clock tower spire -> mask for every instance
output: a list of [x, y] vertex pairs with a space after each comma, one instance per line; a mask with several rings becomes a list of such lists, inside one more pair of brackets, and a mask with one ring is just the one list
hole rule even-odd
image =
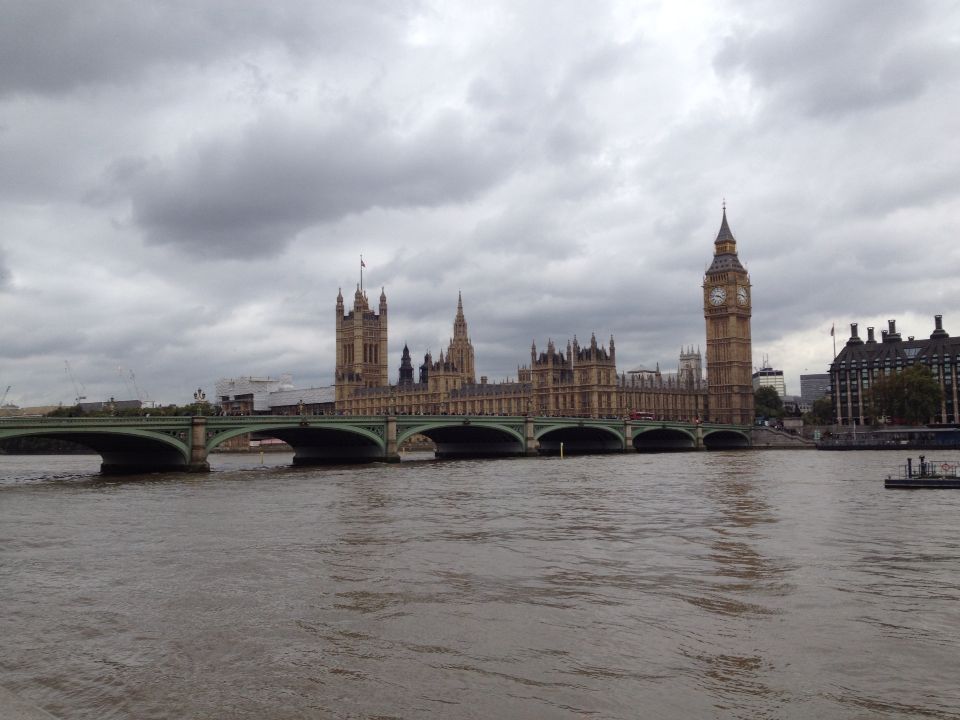
[[707, 347], [708, 417], [713, 422], [746, 425], [752, 424], [754, 419], [754, 403], [752, 385], [752, 348], [750, 322], [752, 311], [751, 285], [749, 275], [738, 258], [735, 238], [728, 224], [724, 202], [721, 225], [715, 242], [713, 260], [704, 277], [703, 292]]

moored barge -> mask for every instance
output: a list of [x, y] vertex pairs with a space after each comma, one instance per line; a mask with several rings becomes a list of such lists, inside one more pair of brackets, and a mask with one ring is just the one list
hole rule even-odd
[[946, 461], [926, 460], [925, 456], [920, 455], [918, 464], [914, 465], [912, 458], [907, 458], [907, 463], [899, 468], [898, 476], [890, 475], [884, 480], [884, 487], [890, 489], [929, 489], [960, 488], [960, 464], [956, 461]]

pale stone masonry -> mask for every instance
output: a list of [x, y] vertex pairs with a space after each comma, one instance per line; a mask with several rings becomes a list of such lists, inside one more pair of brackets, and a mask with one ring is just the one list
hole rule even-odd
[[345, 399], [359, 388], [382, 387], [388, 385], [387, 343], [388, 331], [387, 297], [382, 289], [379, 301], [379, 313], [372, 311], [366, 294], [358, 284], [354, 299], [353, 309], [345, 315], [342, 292], [338, 292], [336, 307], [336, 367], [335, 380], [337, 400]]
[[369, 310], [366, 296], [358, 287], [352, 311], [345, 316], [342, 293], [337, 296], [337, 321], [336, 410], [345, 415], [444, 414], [472, 414], [592, 417], [629, 417], [638, 413], [653, 419], [721, 422], [748, 425], [753, 423], [752, 356], [750, 329], [751, 302], [749, 277], [737, 258], [735, 241], [730, 231], [724, 210], [713, 262], [704, 279], [704, 309], [707, 331], [707, 380], [702, 379], [700, 351], [681, 350], [679, 373], [666, 375], [657, 370], [631, 374], [617, 373], [614, 337], [605, 347], [592, 335], [589, 344], [581, 346], [575, 337], [560, 351], [551, 339], [539, 354], [535, 341], [530, 348], [530, 364], [518, 367], [517, 381], [488, 383], [485, 377], [476, 382], [474, 350], [467, 329], [462, 296], [458, 297], [453, 333], [445, 354], [442, 350], [436, 360], [427, 352], [415, 383], [409, 348], [404, 347], [396, 386], [386, 380], [386, 298], [382, 292], [379, 316]]
[[751, 331], [752, 297], [750, 277], [738, 258], [735, 239], [729, 227], [724, 206], [721, 226], [714, 244], [714, 258], [704, 277], [703, 286], [703, 303], [706, 326], [709, 419], [713, 422], [746, 425], [752, 424], [755, 416], [752, 377], [753, 368]]

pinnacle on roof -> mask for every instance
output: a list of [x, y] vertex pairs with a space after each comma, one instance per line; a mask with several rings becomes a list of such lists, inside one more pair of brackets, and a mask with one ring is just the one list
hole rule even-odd
[[729, 227], [726, 215], [725, 202], [724, 200], [723, 209], [722, 222], [715, 243], [730, 242], [735, 242], [735, 238], [732, 233]]
[[732, 271], [739, 272], [745, 271], [737, 256], [736, 241], [729, 227], [726, 215], [726, 205], [724, 200], [721, 226], [715, 241], [714, 258], [706, 273], [709, 276]]

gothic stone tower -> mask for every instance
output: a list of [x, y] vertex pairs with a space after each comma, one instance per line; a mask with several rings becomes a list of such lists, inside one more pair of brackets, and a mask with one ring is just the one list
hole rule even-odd
[[704, 314], [706, 323], [708, 403], [709, 420], [713, 422], [746, 425], [752, 424], [754, 417], [754, 403], [752, 387], [751, 298], [749, 275], [738, 259], [735, 239], [729, 228], [724, 207], [722, 221], [716, 241], [713, 261], [705, 275], [703, 283]]
[[412, 363], [412, 359], [407, 345], [405, 344], [403, 349], [399, 371], [398, 386], [408, 387], [414, 385], [414, 369]]
[[336, 307], [336, 364], [335, 377], [337, 402], [350, 396], [358, 387], [382, 387], [388, 385], [387, 346], [387, 303], [385, 293], [381, 292], [378, 314], [370, 309], [367, 294], [358, 287], [355, 294], [353, 309], [345, 315], [342, 292], [338, 292]]
[[447, 352], [447, 361], [453, 363], [459, 372], [463, 384], [475, 384], [475, 364], [474, 349], [468, 334], [467, 325], [463, 310], [462, 295], [458, 295], [458, 306], [453, 328], [454, 334], [450, 341]]

